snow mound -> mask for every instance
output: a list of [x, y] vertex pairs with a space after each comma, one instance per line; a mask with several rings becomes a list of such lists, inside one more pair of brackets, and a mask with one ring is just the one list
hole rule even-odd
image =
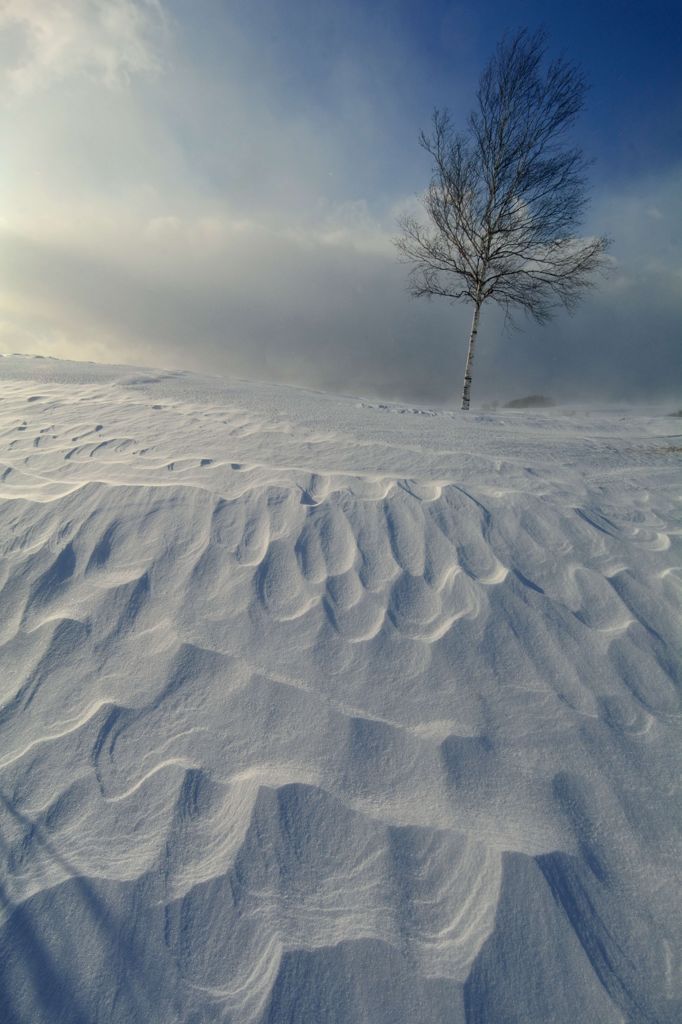
[[674, 421], [615, 413], [454, 414], [193, 375], [9, 357], [0, 362], [0, 549], [2, 553], [0, 637], [0, 1017], [11, 1022], [229, 1022], [233, 1024], [552, 1022], [674, 1022], [682, 1018], [680, 819], [680, 466]]

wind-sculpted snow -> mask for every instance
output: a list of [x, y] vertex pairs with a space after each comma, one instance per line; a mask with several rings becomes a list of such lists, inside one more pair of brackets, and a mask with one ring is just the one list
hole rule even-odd
[[8, 1024], [143, 1022], [442, 1024], [674, 1022], [682, 1019], [680, 817], [681, 475], [674, 420], [606, 414], [419, 415], [415, 410], [288, 389], [126, 369], [15, 358], [1, 360], [0, 481], [0, 1018]]

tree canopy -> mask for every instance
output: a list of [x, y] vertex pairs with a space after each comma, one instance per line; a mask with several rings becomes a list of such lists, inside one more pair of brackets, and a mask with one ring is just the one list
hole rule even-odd
[[562, 58], [546, 62], [546, 35], [523, 30], [501, 41], [480, 79], [475, 106], [462, 133], [455, 130], [447, 110], [434, 110], [431, 131], [420, 135], [420, 143], [432, 158], [432, 178], [422, 198], [426, 219], [406, 215], [399, 223], [403, 234], [395, 241], [403, 260], [411, 264], [410, 287], [413, 295], [469, 300], [475, 306], [462, 407], [468, 409], [473, 351], [481, 305], [490, 298], [503, 307], [508, 315], [518, 308], [542, 324], [561, 306], [572, 312], [585, 289], [593, 284], [595, 272], [604, 269], [607, 237], [581, 238], [575, 233], [586, 207], [587, 162], [580, 148], [567, 145], [567, 131], [584, 105], [586, 84], [580, 69]]

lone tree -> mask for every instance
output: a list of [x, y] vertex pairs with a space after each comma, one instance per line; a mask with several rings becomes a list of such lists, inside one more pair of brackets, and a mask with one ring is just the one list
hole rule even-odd
[[546, 63], [546, 34], [522, 30], [499, 43], [479, 82], [476, 108], [470, 113], [465, 133], [455, 132], [447, 111], [434, 110], [431, 134], [421, 133], [420, 144], [433, 158], [432, 180], [422, 199], [429, 223], [408, 215], [398, 222], [403, 235], [395, 241], [403, 261], [411, 263], [410, 289], [413, 296], [439, 296], [471, 302], [474, 306], [462, 395], [462, 410], [469, 410], [473, 360], [481, 307], [490, 298], [503, 307], [508, 317], [518, 308], [539, 323], [546, 322], [561, 305], [571, 312], [596, 271], [604, 269], [608, 238], [579, 238], [575, 233], [586, 203], [586, 162], [581, 149], [566, 146], [565, 135], [584, 105], [586, 83], [579, 69], [562, 59]]

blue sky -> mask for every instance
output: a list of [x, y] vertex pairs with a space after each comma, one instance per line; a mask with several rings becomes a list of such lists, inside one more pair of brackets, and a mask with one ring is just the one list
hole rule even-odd
[[595, 161], [591, 169], [592, 201], [583, 230], [613, 236], [613, 272], [572, 319], [562, 314], [548, 326], [509, 333], [494, 310], [484, 309], [474, 398], [504, 398], [539, 389], [567, 398], [596, 395], [618, 398], [679, 396], [682, 310], [682, 8], [678, 2], [516, 3], [316, 2], [309, 0], [6, 0], [0, 11], [0, 63], [4, 75], [0, 116], [6, 146], [0, 176], [0, 222], [3, 268], [0, 297], [0, 348], [70, 357], [185, 367], [430, 401], [448, 401], [459, 389], [469, 313], [465, 307], [411, 300], [391, 244], [397, 214], [412, 207], [428, 179], [429, 163], [416, 141], [434, 106], [446, 106], [463, 122], [473, 101], [478, 76], [501, 34], [522, 26], [547, 28], [550, 54], [562, 54], [581, 65], [592, 86], [574, 137]]
[[[282, 99], [304, 110], [343, 113], [346, 88], [350, 83], [341, 70], [345, 64], [351, 82], [376, 99], [387, 118], [386, 133], [394, 148], [410, 141], [410, 118], [423, 121], [435, 105], [447, 104], [465, 116], [478, 75], [496, 40], [505, 32], [524, 26], [547, 28], [554, 53], [562, 53], [582, 66], [593, 89], [578, 135], [600, 161], [599, 180], [621, 179], [682, 157], [682, 85], [679, 56], [682, 49], [682, 8], [677, 0], [654, 0], [653, 4], [631, 0], [574, 0], [570, 3], [549, 4], [534, 0], [523, 2], [453, 3], [443, 0], [419, 3], [409, 0], [331, 4], [316, 2], [287, 3], [252, 0], [233, 4], [212, 3], [215, 20], [229, 33], [227, 11], [249, 39], [255, 41], [276, 82], [283, 88]], [[200, 59], [203, 40], [199, 35], [196, 56]], [[220, 32], [213, 45], [220, 49]]]

